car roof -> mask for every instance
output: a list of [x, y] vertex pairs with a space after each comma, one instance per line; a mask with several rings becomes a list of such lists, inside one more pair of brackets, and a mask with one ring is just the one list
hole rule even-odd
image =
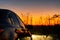
[[4, 15], [5, 14], [6, 15], [10, 13], [10, 12], [16, 14], [12, 11], [7, 9], [0, 9], [0, 15]]

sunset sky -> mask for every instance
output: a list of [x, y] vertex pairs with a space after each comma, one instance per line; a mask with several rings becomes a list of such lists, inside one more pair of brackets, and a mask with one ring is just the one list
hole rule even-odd
[[[39, 18], [38, 17], [40, 16], [44, 16], [42, 17], [48, 16], [46, 17], [50, 16], [54, 16], [52, 15], [56, 14], [60, 15], [60, 0], [0, 0], [0, 8], [9, 9], [15, 12], [16, 12], [16, 13], [21, 15], [21, 13], [24, 15], [28, 15], [29, 13], [29, 16], [33, 16], [34, 18], [33, 21], [34, 21], [35, 21], [35, 18], [36, 20], [37, 21], [39, 22]], [[32, 22], [34, 23], [35, 23], [35, 22]], [[36, 17], [38, 18], [36, 18], [35, 17]], [[38, 23], [37, 23], [37, 24], [38, 24]]]

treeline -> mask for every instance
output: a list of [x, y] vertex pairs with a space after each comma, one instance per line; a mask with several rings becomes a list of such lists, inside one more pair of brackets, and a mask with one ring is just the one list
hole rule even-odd
[[26, 28], [31, 31], [32, 34], [42, 34], [46, 35], [51, 34], [60, 34], [60, 25], [53, 25], [55, 26], [51, 25], [46, 26], [44, 25], [33, 25], [35, 26], [31, 25], [26, 25]]

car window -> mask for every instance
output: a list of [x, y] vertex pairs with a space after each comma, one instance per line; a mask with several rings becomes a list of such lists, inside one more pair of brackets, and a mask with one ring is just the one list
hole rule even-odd
[[9, 16], [9, 20], [10, 24], [17, 27], [24, 28], [25, 30], [25, 27], [22, 21], [19, 17], [19, 16], [13, 13], [10, 13]]
[[19, 23], [15, 15], [11, 13], [9, 15], [9, 20], [11, 25], [19, 27]]

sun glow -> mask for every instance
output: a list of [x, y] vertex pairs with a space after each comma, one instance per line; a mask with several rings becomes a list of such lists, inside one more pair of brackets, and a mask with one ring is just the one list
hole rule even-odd
[[[26, 24], [29, 24], [29, 25], [54, 25], [54, 24], [60, 24], [60, 18], [53, 18], [53, 19], [47, 18], [48, 16], [47, 17], [33, 17], [31, 22], [31, 18], [24, 21], [24, 22], [27, 22]], [[24, 19], [23, 19], [24, 20]], [[27, 21], [28, 21], [28, 22]]]
[[28, 15], [30, 14], [26, 15], [28, 14], [24, 14], [19, 10], [15, 10], [13, 11], [17, 13], [17, 14], [22, 20], [25, 24], [30, 25], [49, 25], [60, 24], [60, 17], [53, 18], [52, 19], [53, 15], [50, 15], [51, 11], [49, 14], [49, 15], [44, 14], [46, 15], [39, 15], [41, 16], [37, 15], [39, 16], [33, 15]]

